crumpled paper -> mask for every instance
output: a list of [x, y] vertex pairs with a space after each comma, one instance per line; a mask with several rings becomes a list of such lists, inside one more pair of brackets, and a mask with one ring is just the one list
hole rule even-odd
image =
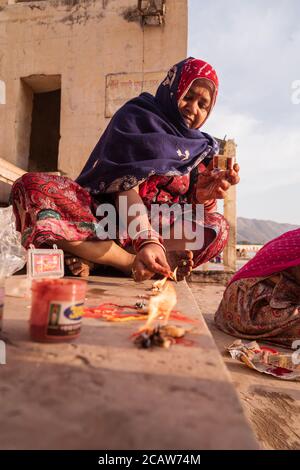
[[235, 341], [229, 346], [227, 348], [232, 358], [244, 363], [250, 368], [262, 373], [268, 374], [284, 380], [296, 380], [300, 378], [300, 354], [296, 351], [289, 353], [281, 352], [272, 347], [272, 348], [265, 346], [261, 346], [255, 341], [246, 343], [239, 339]]

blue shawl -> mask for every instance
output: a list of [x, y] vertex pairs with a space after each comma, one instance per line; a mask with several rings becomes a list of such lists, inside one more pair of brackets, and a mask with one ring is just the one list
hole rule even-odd
[[153, 175], [182, 175], [190, 173], [200, 162], [218, 153], [218, 143], [209, 135], [196, 129], [188, 128], [179, 111], [177, 101], [177, 90], [184, 60], [171, 68], [165, 79], [158, 88], [155, 97], [148, 93], [144, 93], [123, 105], [115, 114], [91, 154], [81, 173], [76, 181], [94, 195], [128, 190]]

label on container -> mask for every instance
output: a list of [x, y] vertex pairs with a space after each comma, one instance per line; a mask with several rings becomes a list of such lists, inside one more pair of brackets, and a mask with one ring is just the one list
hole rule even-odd
[[60, 267], [60, 259], [59, 254], [48, 254], [44, 255], [40, 254], [35, 255], [34, 260], [34, 271], [38, 274], [51, 272], [58, 271]]
[[78, 334], [80, 332], [81, 324], [81, 320], [83, 312], [83, 303], [71, 304], [68, 302], [52, 301], [49, 305], [48, 323], [46, 332], [47, 336], [70, 336]]

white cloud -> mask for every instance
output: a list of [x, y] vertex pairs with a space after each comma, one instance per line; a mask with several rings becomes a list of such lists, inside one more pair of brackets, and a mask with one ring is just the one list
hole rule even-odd
[[264, 185], [268, 179], [268, 185], [276, 185], [282, 183], [280, 175], [286, 176], [286, 172], [293, 172], [290, 177], [300, 176], [300, 131], [296, 128], [290, 128], [281, 133], [276, 128], [272, 129], [265, 126], [263, 121], [259, 121], [250, 115], [246, 115], [241, 113], [235, 113], [229, 109], [220, 106], [215, 110], [215, 114], [211, 116], [210, 120], [203, 129], [216, 136], [222, 137], [226, 134], [228, 138], [234, 138], [238, 146], [237, 151], [237, 156], [243, 170], [246, 173], [250, 176], [257, 174], [257, 170], [263, 171], [267, 169], [269, 174], [278, 174], [278, 181], [270, 181], [265, 172], [261, 175]]

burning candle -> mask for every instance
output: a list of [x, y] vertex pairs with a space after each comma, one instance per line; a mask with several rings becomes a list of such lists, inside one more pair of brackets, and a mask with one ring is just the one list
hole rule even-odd
[[81, 327], [82, 309], [85, 299], [87, 283], [82, 280], [60, 279], [41, 279], [32, 281], [32, 296], [30, 326], [30, 334], [32, 339], [36, 341], [61, 341], [73, 339], [79, 336]]

